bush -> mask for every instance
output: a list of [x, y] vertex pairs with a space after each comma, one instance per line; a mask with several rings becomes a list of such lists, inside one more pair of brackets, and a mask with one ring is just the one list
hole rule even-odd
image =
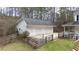
[[24, 31], [26, 32], [23, 32], [23, 34], [20, 34], [20, 37], [24, 38], [28, 37], [30, 33], [28, 31]]

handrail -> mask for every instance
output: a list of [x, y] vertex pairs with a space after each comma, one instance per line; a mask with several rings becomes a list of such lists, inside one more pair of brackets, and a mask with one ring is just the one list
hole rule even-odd
[[54, 33], [47, 33], [45, 34], [39, 34], [33, 36], [44, 35], [49, 35]]

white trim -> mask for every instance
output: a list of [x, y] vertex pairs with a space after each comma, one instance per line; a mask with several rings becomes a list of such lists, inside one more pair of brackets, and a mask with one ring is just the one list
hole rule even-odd
[[75, 13], [74, 17], [74, 21], [77, 21], [77, 15]]
[[28, 25], [26, 26], [38, 27], [55, 27], [57, 26], [49, 25]]
[[62, 25], [63, 27], [68, 26], [79, 26], [79, 25]]

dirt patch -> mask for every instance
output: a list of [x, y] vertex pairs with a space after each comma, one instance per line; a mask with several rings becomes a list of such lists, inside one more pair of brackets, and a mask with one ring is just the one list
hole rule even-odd
[[16, 41], [16, 35], [8, 35], [10, 36], [6, 36], [0, 37], [0, 46], [3, 46]]

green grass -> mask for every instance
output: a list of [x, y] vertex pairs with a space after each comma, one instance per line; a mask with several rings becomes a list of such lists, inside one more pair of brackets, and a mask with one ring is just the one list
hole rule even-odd
[[74, 42], [72, 40], [66, 39], [57, 39], [59, 40], [49, 42], [36, 50], [39, 51], [71, 51], [72, 49], [73, 47], [74, 49]]
[[55, 41], [51, 41], [46, 44], [45, 44], [37, 49], [34, 50], [31, 46], [26, 43], [18, 42], [8, 44], [2, 47], [0, 47], [0, 51], [71, 51], [74, 46], [74, 41], [73, 40], [65, 39], [59, 39]]
[[12, 43], [7, 45], [3, 47], [0, 47], [0, 50], [3, 51], [29, 51], [33, 50], [32, 47], [27, 44], [25, 44], [21, 42], [14, 42], [16, 43]]

